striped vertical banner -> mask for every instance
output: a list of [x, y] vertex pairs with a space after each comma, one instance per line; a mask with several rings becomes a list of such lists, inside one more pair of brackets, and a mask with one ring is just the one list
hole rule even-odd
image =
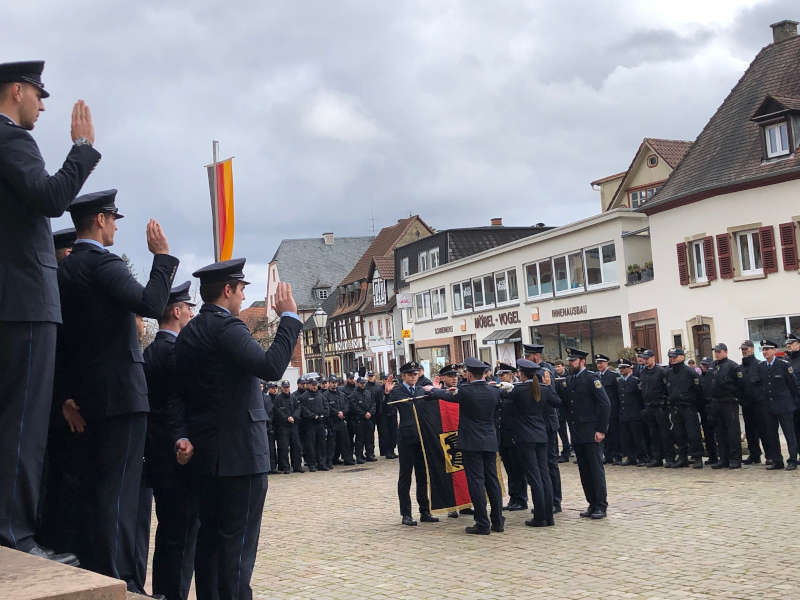
[[233, 190], [232, 157], [207, 166], [210, 190], [212, 214], [212, 225], [214, 236], [215, 261], [229, 260], [232, 256], [234, 239], [234, 197]]

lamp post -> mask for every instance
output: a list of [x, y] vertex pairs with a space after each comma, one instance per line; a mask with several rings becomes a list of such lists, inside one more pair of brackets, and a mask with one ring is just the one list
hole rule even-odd
[[319, 330], [320, 347], [322, 363], [321, 374], [323, 377], [327, 376], [327, 371], [325, 357], [326, 328], [328, 317], [327, 313], [319, 306], [312, 316], [315, 327]]

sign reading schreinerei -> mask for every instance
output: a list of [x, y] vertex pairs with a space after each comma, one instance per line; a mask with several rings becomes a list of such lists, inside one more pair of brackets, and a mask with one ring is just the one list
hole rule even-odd
[[450, 326], [440, 327], [436, 327], [434, 331], [436, 335], [447, 333], [452, 333], [454, 329], [452, 325]]

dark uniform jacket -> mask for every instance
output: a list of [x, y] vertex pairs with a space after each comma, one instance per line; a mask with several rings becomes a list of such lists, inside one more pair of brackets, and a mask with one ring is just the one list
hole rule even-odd
[[375, 413], [375, 403], [373, 395], [368, 389], [360, 389], [357, 387], [348, 398], [349, 402], [350, 413], [358, 419], [365, 419], [366, 412], [369, 412], [372, 417]]
[[666, 407], [668, 395], [667, 380], [665, 369], [658, 365], [656, 365], [651, 368], [643, 368], [639, 375], [643, 400], [645, 407]]
[[712, 377], [711, 388], [711, 398], [715, 401], [721, 401], [734, 402], [742, 396], [743, 390], [743, 382], [744, 376], [740, 366], [730, 359], [726, 358], [720, 361], [715, 361], [709, 369]]
[[765, 361], [759, 363], [757, 367], [761, 384], [761, 400], [769, 411], [773, 415], [793, 414], [800, 404], [800, 397], [793, 367], [786, 361], [776, 357], [771, 366]]
[[324, 422], [329, 413], [329, 409], [324, 390], [319, 390], [315, 391], [307, 390], [300, 400], [301, 417], [308, 422]]
[[640, 382], [638, 377], [631, 375], [626, 380], [621, 376], [617, 376], [616, 387], [617, 395], [619, 402], [619, 413], [621, 422], [627, 422], [638, 421], [642, 419], [643, 402], [640, 387]]
[[755, 356], [751, 355], [742, 359], [741, 369], [743, 374], [743, 380], [741, 394], [742, 405], [747, 406], [756, 404], [761, 401], [762, 391], [762, 381], [759, 366], [759, 362]]
[[195, 447], [195, 455], [192, 461], [202, 474], [218, 476], [234, 476], [266, 473], [271, 469], [264, 403], [258, 379], [275, 380], [280, 378], [288, 365], [302, 325], [300, 321], [289, 316], [281, 318], [273, 343], [266, 353], [253, 338], [244, 322], [218, 306], [206, 303], [182, 331], [176, 343], [176, 364], [184, 386], [182, 396], [185, 403], [191, 441]]
[[[274, 402], [275, 428], [296, 426], [301, 416], [299, 403], [294, 393], [288, 394], [281, 392], [275, 398]], [[295, 423], [291, 423], [287, 420], [290, 416], [294, 418]]]
[[595, 432], [607, 433], [609, 425], [610, 413], [610, 402], [602, 384], [595, 373], [585, 369], [579, 373], [560, 380], [557, 390], [567, 409], [567, 417], [572, 435], [573, 443], [587, 443], [594, 442]]
[[[519, 444], [540, 443], [547, 443], [548, 439], [547, 422], [553, 403], [560, 404], [557, 395], [548, 387], [540, 386], [541, 398], [537, 403], [531, 396], [531, 382], [517, 383], [511, 391], [501, 393], [505, 400], [503, 404], [504, 410], [504, 418], [512, 430], [515, 441]], [[510, 409], [506, 415], [506, 406]]]
[[786, 352], [786, 360], [788, 360], [792, 366], [796, 381], [799, 389], [800, 387], [800, 351], [796, 352]]
[[272, 395], [268, 392], [262, 391], [264, 403], [264, 408], [266, 412], [266, 419], [267, 429], [269, 433], [274, 433], [274, 405], [277, 398], [277, 394]]
[[[545, 409], [547, 416], [547, 422], [548, 430], [552, 433], [559, 431], [559, 407], [548, 403]], [[546, 361], [542, 361], [539, 365], [550, 373], [551, 383], [551, 389], [557, 398], [558, 396], [556, 389], [556, 376], [554, 366], [550, 363]]]
[[601, 382], [613, 406], [617, 401], [617, 387], [616, 382], [619, 374], [609, 368], [602, 372], [597, 371], [597, 375]]
[[[400, 439], [413, 440], [417, 440], [417, 427], [413, 412], [411, 401], [390, 405], [386, 405], [387, 413], [394, 408], [399, 415], [398, 435]], [[411, 397], [411, 394], [402, 381], [396, 383], [390, 394], [386, 400], [387, 403]], [[417, 396], [424, 395], [424, 389], [417, 384], [413, 393]]]
[[703, 404], [703, 391], [700, 382], [700, 377], [695, 370], [684, 363], [677, 363], [666, 368], [669, 405], [674, 407], [683, 406], [691, 406], [695, 408], [700, 408]]
[[100, 154], [88, 145], [72, 147], [61, 169], [52, 176], [48, 175], [37, 145], [30, 133], [4, 116], [0, 117], [0, 245], [0, 321], [31, 321], [60, 323], [62, 316], [56, 272], [57, 265], [49, 218], [60, 217], [78, 193], [94, 167], [100, 159]]
[[[346, 418], [350, 410], [350, 403], [348, 397], [336, 388], [327, 391], [326, 398], [329, 410], [329, 420], [332, 424], [343, 420], [338, 418], [338, 413], [341, 411]], [[382, 389], [380, 394], [383, 394]]]
[[164, 488], [177, 483], [176, 474], [181, 467], [175, 458], [175, 442], [182, 437], [189, 437], [185, 425], [185, 416], [182, 412], [183, 404], [177, 396], [179, 388], [176, 370], [174, 349], [177, 336], [164, 332], [158, 332], [154, 340], [144, 351], [144, 368], [147, 384], [150, 411], [148, 422], [145, 452], [145, 473], [150, 487]]
[[57, 399], [61, 402], [69, 398], [75, 399], [84, 418], [95, 419], [148, 411], [147, 387], [144, 371], [144, 360], [138, 337], [135, 315], [153, 318], [161, 317], [169, 298], [171, 284], [179, 262], [177, 258], [164, 254], [154, 255], [148, 284], [143, 287], [136, 281], [121, 258], [105, 249], [88, 243], [78, 243], [73, 246], [72, 253], [59, 264], [58, 273], [64, 323], [58, 336], [57, 373]]
[[458, 448], [463, 451], [497, 452], [498, 448], [495, 424], [495, 412], [498, 401], [499, 391], [482, 380], [478, 380], [458, 387], [456, 394], [436, 388], [432, 389], [430, 393], [431, 397], [459, 404], [459, 429]]

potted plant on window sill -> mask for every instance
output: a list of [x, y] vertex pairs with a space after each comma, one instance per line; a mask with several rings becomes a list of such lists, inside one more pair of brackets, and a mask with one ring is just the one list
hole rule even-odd
[[639, 264], [632, 264], [627, 266], [627, 281], [630, 286], [639, 282], [641, 278], [641, 272]]
[[653, 261], [648, 261], [644, 263], [644, 267], [641, 273], [641, 281], [648, 281], [653, 280], [654, 276]]

